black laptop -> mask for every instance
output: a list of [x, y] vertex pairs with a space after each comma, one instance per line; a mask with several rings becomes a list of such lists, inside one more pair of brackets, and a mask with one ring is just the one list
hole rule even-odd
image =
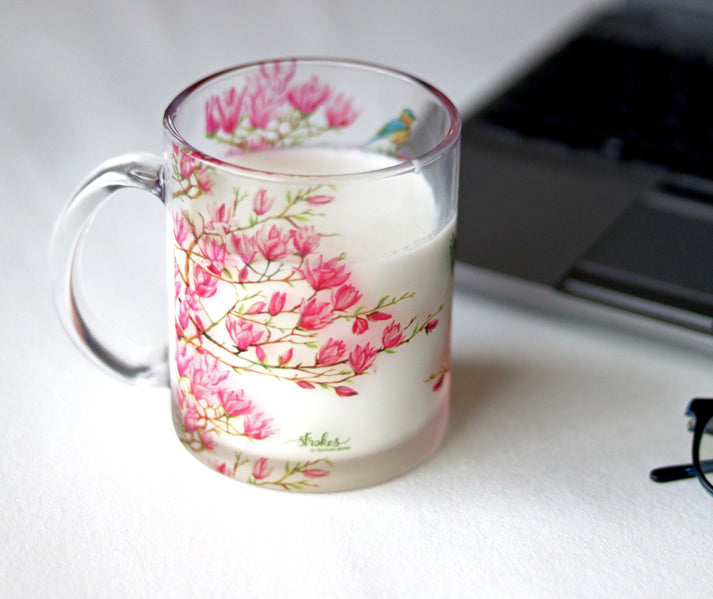
[[457, 258], [461, 262], [637, 313], [702, 333], [713, 334], [713, 13], [697, 2], [684, 9], [660, 2], [619, 4], [597, 13], [516, 80], [470, 115], [464, 116]]

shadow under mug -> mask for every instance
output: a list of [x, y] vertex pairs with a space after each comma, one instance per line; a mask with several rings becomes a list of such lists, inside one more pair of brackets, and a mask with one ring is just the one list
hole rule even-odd
[[[133, 154], [106, 162], [81, 185], [58, 220], [51, 249], [51, 269], [60, 317], [69, 335], [93, 362], [130, 383], [171, 386], [174, 427], [184, 446], [201, 461], [225, 475], [266, 488], [303, 491], [329, 491], [359, 487], [392, 478], [423, 461], [440, 446], [446, 427], [449, 400], [450, 334], [460, 123], [456, 108], [439, 90], [409, 75], [374, 65], [338, 60], [298, 59], [249, 64], [208, 76], [180, 93], [164, 112], [165, 156]], [[78, 265], [84, 233], [102, 205], [115, 191], [128, 187], [149, 191], [165, 204], [169, 232], [166, 251], [173, 274], [168, 297], [172, 324], [167, 346], [135, 348], [93, 326], [82, 293]]]

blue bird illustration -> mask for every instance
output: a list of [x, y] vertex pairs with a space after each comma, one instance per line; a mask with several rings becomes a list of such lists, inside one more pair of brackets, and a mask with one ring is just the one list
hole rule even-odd
[[385, 124], [367, 144], [368, 145], [382, 139], [387, 139], [397, 146], [401, 146], [407, 142], [411, 134], [412, 123], [417, 119], [411, 109], [405, 108], [398, 117], [391, 120]]

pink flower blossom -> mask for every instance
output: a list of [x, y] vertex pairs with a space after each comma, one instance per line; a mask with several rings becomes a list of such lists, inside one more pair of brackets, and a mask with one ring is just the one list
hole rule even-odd
[[314, 226], [304, 226], [292, 231], [292, 240], [296, 251], [301, 257], [305, 257], [315, 251], [319, 245], [321, 236], [317, 231], [316, 233]]
[[226, 248], [224, 242], [218, 237], [210, 235], [200, 238], [199, 246], [203, 255], [209, 262], [208, 270], [216, 275], [220, 275], [225, 267], [226, 255]]
[[220, 108], [219, 99], [217, 96], [212, 96], [206, 103], [205, 107], [206, 129], [206, 134], [209, 136], [215, 135], [221, 126]]
[[286, 298], [286, 292], [275, 292], [271, 297], [269, 304], [268, 310], [270, 315], [274, 316], [281, 312], [285, 306]]
[[275, 202], [275, 198], [271, 198], [267, 196], [267, 189], [262, 188], [256, 193], [253, 198], [253, 210], [256, 214], [260, 215], [264, 215], [271, 209]]
[[318, 478], [326, 476], [330, 474], [328, 470], [316, 468], [312, 468], [301, 471], [304, 475], [310, 478]]
[[350, 285], [344, 285], [332, 292], [332, 302], [335, 310], [339, 310], [343, 311], [353, 306], [362, 296], [354, 286]]
[[352, 332], [357, 335], [360, 335], [367, 331], [369, 327], [369, 323], [365, 318], [361, 317], [357, 317], [352, 327]]
[[325, 327], [333, 321], [333, 312], [330, 302], [318, 302], [315, 297], [306, 302], [302, 303], [299, 327], [305, 330], [317, 330]]
[[347, 98], [342, 94], [338, 94], [326, 108], [326, 115], [328, 123], [330, 127], [339, 128], [347, 127], [355, 121], [359, 114], [352, 106], [353, 99]]
[[173, 215], [173, 220], [174, 224], [173, 229], [174, 238], [179, 247], [184, 247], [185, 243], [191, 234], [189, 226], [182, 211], [176, 211]]
[[344, 356], [346, 349], [345, 344], [343, 341], [330, 338], [327, 343], [320, 348], [316, 357], [316, 365], [327, 366], [333, 365], [339, 362]]
[[240, 92], [234, 87], [224, 93], [222, 97], [218, 96], [211, 97], [206, 103], [205, 109], [206, 117], [206, 134], [210, 136], [215, 134], [221, 128], [226, 134], [230, 134], [234, 131], [241, 119], [243, 112], [246, 89], [244, 89]]
[[225, 388], [218, 389], [218, 398], [228, 416], [234, 417], [251, 413], [254, 409], [253, 403], [245, 398], [244, 390], [236, 390]]
[[338, 264], [338, 258], [334, 258], [324, 263], [321, 255], [306, 260], [303, 267], [300, 271], [306, 280], [312, 287], [316, 291], [342, 285], [351, 275], [344, 264]]
[[214, 405], [218, 403], [220, 399], [215, 395], [220, 387], [222, 380], [216, 378], [215, 373], [209, 369], [202, 367], [195, 367], [190, 374], [191, 391], [196, 399]]
[[401, 327], [397, 323], [393, 322], [384, 330], [382, 337], [382, 344], [385, 349], [389, 349], [397, 346], [401, 343], [402, 337]]
[[245, 265], [250, 264], [254, 259], [257, 252], [257, 248], [255, 240], [250, 236], [243, 234], [233, 234], [231, 237], [232, 244], [236, 252]]
[[176, 348], [175, 359], [179, 377], [186, 377], [190, 372], [194, 355], [187, 345], [183, 343], [179, 343]]
[[184, 302], [179, 302], [176, 307], [175, 324], [176, 333], [179, 338], [183, 337], [186, 333], [191, 323], [190, 318], [190, 311]]
[[226, 234], [230, 228], [231, 221], [233, 216], [231, 208], [225, 203], [213, 203], [208, 206], [208, 211], [210, 215], [210, 219], [206, 224], [206, 228], [215, 231], [221, 232], [222, 234]]
[[189, 178], [193, 173], [195, 169], [195, 158], [187, 152], [182, 152], [180, 156], [179, 165], [179, 169], [181, 176], [185, 179]]
[[228, 317], [226, 320], [226, 327], [233, 342], [239, 351], [245, 351], [250, 347], [259, 343], [265, 334], [265, 330], [256, 329], [253, 324], [245, 320]]
[[204, 447], [209, 450], [215, 450], [215, 438], [213, 434], [209, 431], [205, 430], [200, 430], [199, 435], [201, 442]]
[[331, 88], [326, 84], [321, 84], [317, 76], [313, 76], [309, 81], [301, 85], [293, 86], [288, 92], [288, 99], [291, 105], [305, 115], [311, 114], [326, 102], [329, 98], [331, 94]]
[[297, 384], [300, 388], [305, 389], [314, 389], [315, 387], [316, 386], [306, 381], [298, 381]]
[[287, 64], [277, 61], [269, 65], [265, 64], [261, 65], [259, 73], [250, 79], [247, 99], [248, 107], [248, 117], [252, 126], [258, 129], [264, 129], [268, 126], [278, 110], [287, 100], [288, 87], [296, 71], [296, 64], [293, 60]]
[[254, 413], [247, 416], [244, 421], [244, 434], [248, 437], [255, 440], [262, 440], [274, 434], [275, 431], [272, 428], [272, 419], [267, 418], [261, 411], [260, 413]]
[[438, 319], [437, 319], [429, 321], [426, 325], [425, 330], [427, 334], [431, 333], [437, 326], [439, 322]]
[[267, 466], [267, 458], [262, 458], [257, 459], [253, 465], [252, 473], [256, 480], [262, 480], [269, 476], [272, 472], [273, 468]]
[[391, 315], [387, 313], [379, 311], [377, 311], [369, 314], [367, 317], [370, 321], [380, 321], [389, 320], [391, 317]]
[[358, 345], [352, 351], [349, 356], [349, 362], [355, 374], [360, 374], [372, 366], [379, 351], [368, 343], [364, 346]]
[[306, 198], [305, 197], [305, 201], [309, 204], [315, 206], [325, 205], [330, 203], [334, 200], [334, 196], [322, 195], [313, 195]]
[[259, 313], [263, 312], [263, 311], [266, 306], [266, 302], [262, 301], [257, 301], [250, 305], [245, 313], [250, 315]]
[[358, 392], [352, 388], [347, 386], [339, 386], [334, 389], [338, 396], [343, 397], [348, 397], [353, 396], [358, 394]]
[[258, 360], [258, 361], [263, 362], [266, 360], [266, 353], [262, 346], [258, 345], [255, 349], [256, 356]]
[[193, 272], [193, 289], [198, 296], [206, 298], [214, 296], [217, 291], [217, 280], [206, 270], [199, 265], [195, 265]]
[[291, 346], [289, 349], [284, 352], [279, 357], [279, 362], [280, 366], [282, 366], [286, 364], [292, 359], [293, 355], [293, 349]]
[[205, 193], [209, 192], [213, 186], [213, 182], [206, 170], [200, 169], [202, 170], [196, 170], [196, 180], [200, 189]]
[[194, 406], [190, 406], [183, 414], [183, 423], [184, 429], [188, 432], [195, 432], [198, 428], [198, 415], [196, 410]]
[[258, 249], [265, 259], [271, 261], [280, 260], [290, 255], [293, 251], [290, 233], [280, 230], [276, 224], [269, 228], [266, 226], [262, 227], [256, 234], [255, 240]]

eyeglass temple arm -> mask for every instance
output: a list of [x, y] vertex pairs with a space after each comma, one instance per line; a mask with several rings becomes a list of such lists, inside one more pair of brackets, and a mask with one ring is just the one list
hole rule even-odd
[[[681, 464], [657, 468], [650, 472], [650, 476], [651, 480], [661, 483], [669, 482], [688, 478], [692, 478], [696, 476], [696, 471], [693, 464]], [[704, 472], [713, 472], [713, 460], [701, 460], [701, 467]]]

